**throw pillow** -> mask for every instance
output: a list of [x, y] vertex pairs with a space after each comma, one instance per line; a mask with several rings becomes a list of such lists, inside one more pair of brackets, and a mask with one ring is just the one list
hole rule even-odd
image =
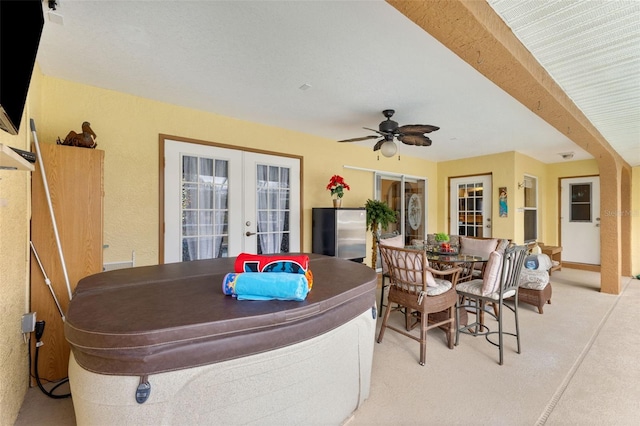
[[497, 250], [490, 253], [484, 274], [482, 288], [482, 295], [487, 296], [496, 292], [499, 290], [502, 262], [503, 256]]
[[507, 239], [500, 239], [497, 244], [497, 246], [496, 251], [501, 252], [499, 253], [503, 254], [510, 244], [510, 241]]
[[460, 252], [464, 254], [476, 255], [484, 257], [488, 257], [492, 252], [496, 250], [497, 246], [498, 240], [494, 238], [490, 239], [485, 239], [464, 237], [460, 237]]

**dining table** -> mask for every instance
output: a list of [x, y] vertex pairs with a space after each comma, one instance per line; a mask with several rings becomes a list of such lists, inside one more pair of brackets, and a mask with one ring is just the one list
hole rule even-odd
[[487, 255], [466, 253], [461, 253], [454, 249], [450, 251], [441, 251], [435, 247], [424, 245], [409, 245], [404, 248], [417, 249], [425, 249], [427, 258], [431, 267], [438, 270], [443, 270], [455, 267], [460, 267], [462, 271], [457, 282], [462, 282], [472, 279], [474, 267], [479, 264], [486, 264], [490, 258]]
[[[405, 248], [420, 250], [425, 250], [429, 264], [433, 269], [440, 270], [444, 270], [456, 267], [461, 267], [461, 272], [458, 279], [458, 283], [470, 280], [474, 278], [473, 271], [476, 270], [476, 265], [480, 264], [483, 266], [488, 262], [489, 256], [478, 253], [474, 254], [468, 253], [461, 253], [455, 248], [448, 251], [442, 251], [437, 247], [425, 245], [406, 245]], [[467, 324], [467, 310], [463, 309], [460, 313], [460, 322], [463, 326]], [[430, 314], [430, 320], [439, 320], [439, 314]]]

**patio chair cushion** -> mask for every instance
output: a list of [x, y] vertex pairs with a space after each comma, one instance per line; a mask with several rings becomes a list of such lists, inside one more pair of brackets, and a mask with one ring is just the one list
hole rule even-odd
[[498, 291], [500, 283], [500, 277], [502, 262], [502, 254], [497, 251], [491, 252], [483, 275], [481, 293], [483, 296], [487, 296]]
[[[487, 295], [483, 295], [482, 291], [483, 283], [483, 279], [474, 279], [469, 281], [464, 282], [456, 284], [456, 290], [459, 291], [479, 296], [485, 296], [497, 301], [499, 300], [499, 293], [498, 289], [493, 293]], [[511, 297], [515, 294], [515, 288], [504, 293], [504, 299]]]
[[497, 249], [498, 239], [494, 238], [488, 239], [474, 238], [464, 237], [460, 237], [460, 252], [464, 254], [479, 255], [485, 257], [489, 257], [490, 254]]
[[[400, 247], [400, 248], [404, 247], [404, 235], [398, 235], [393, 237], [388, 238], [380, 239], [379, 243], [385, 245], [395, 247]], [[382, 271], [384, 275], [388, 274], [388, 267], [386, 263], [382, 257], [381, 261], [382, 265]]]
[[[453, 287], [451, 282], [443, 279], [436, 278], [434, 280], [435, 286], [428, 286], [426, 292], [428, 296], [436, 296], [444, 293]], [[415, 290], [414, 285], [407, 289]], [[417, 289], [418, 291], [421, 289]]]

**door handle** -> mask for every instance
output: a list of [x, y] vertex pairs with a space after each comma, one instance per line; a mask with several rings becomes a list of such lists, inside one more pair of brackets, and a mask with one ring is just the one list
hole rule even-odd
[[248, 237], [248, 236], [257, 235], [255, 234], [257, 233], [248, 231], [244, 234]]

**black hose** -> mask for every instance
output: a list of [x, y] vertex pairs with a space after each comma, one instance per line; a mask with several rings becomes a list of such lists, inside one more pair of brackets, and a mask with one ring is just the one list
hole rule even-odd
[[68, 378], [64, 378], [51, 389], [52, 390], [47, 391], [42, 384], [39, 377], [38, 370], [39, 348], [41, 345], [40, 339], [44, 331], [44, 321], [40, 321], [36, 323], [36, 341], [35, 357], [34, 361], [35, 365], [34, 368], [35, 378], [38, 386], [43, 393], [48, 396], [55, 399], [61, 399], [70, 397], [72, 393], [57, 395], [53, 393], [58, 387], [68, 382], [69, 380]]

